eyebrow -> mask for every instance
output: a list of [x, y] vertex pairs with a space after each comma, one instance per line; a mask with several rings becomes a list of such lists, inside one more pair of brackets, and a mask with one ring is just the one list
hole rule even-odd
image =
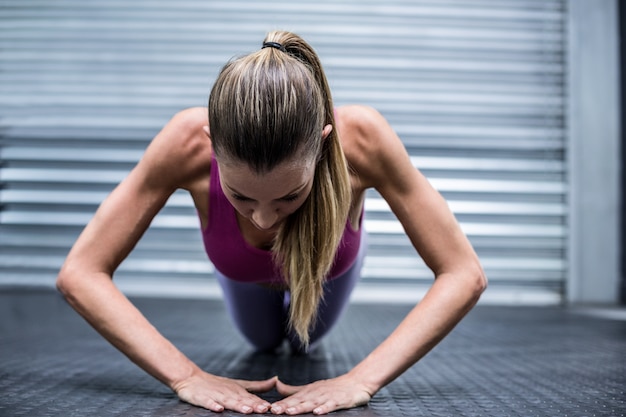
[[[299, 193], [301, 191], [308, 185], [308, 183], [302, 184], [304, 185], [299, 186], [281, 197], [280, 197], [274, 200], [281, 200]], [[244, 194], [239, 192], [231, 187], [227, 184], [223, 184], [229, 189], [229, 191], [243, 198], [253, 200], [253, 199], [249, 197]]]

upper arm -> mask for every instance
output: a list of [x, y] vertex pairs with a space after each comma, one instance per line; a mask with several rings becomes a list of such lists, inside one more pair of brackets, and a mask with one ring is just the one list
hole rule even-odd
[[92, 219], [81, 234], [68, 256], [63, 269], [82, 272], [102, 272], [111, 275], [137, 243], [153, 219], [177, 188], [184, 188], [205, 167], [207, 155], [210, 164], [210, 145], [207, 146], [208, 138], [202, 132], [202, 120], [196, 110], [190, 109], [177, 114], [153, 140], [138, 163], [129, 174], [102, 203]]
[[406, 232], [412, 243], [420, 255], [436, 275], [451, 271], [481, 269], [474, 251], [444, 199], [419, 170], [414, 167], [403, 144], [382, 115], [370, 108], [357, 107], [347, 110], [345, 128], [351, 138], [347, 155], [349, 160], [365, 187], [374, 187], [387, 202]]

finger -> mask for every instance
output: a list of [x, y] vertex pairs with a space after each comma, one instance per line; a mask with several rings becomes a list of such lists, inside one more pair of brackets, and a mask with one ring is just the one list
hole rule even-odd
[[291, 415], [309, 412], [314, 408], [313, 404], [309, 404], [309, 401], [305, 398], [300, 398], [297, 394], [283, 399], [272, 404], [270, 411], [275, 414], [286, 414]]
[[[270, 410], [271, 404], [267, 401], [255, 395], [250, 394], [245, 401], [246, 405], [251, 408], [253, 412], [262, 414], [267, 412]], [[243, 411], [246, 412], [248, 411]]]
[[235, 380], [237, 383], [250, 392], [260, 393], [269, 391], [275, 387], [276, 383], [277, 377], [272, 377], [272, 378], [262, 381], [237, 380]]
[[308, 413], [312, 413], [316, 415], [322, 415], [343, 409], [354, 407], [357, 405], [342, 405], [331, 399], [326, 400], [306, 400], [293, 404], [286, 404], [281, 406], [287, 415], [294, 415]]
[[[352, 401], [346, 401], [338, 400], [334, 398], [330, 398], [325, 401], [320, 401], [317, 406], [315, 406], [311, 412], [316, 415], [321, 415], [326, 414], [343, 409], [353, 408], [359, 406], [366, 405], [370, 401], [371, 397], [367, 393], [359, 396]], [[342, 399], [347, 400], [347, 398]]]
[[355, 397], [339, 392], [324, 392], [309, 386], [306, 390], [302, 390], [298, 393], [272, 404], [271, 412], [275, 414], [282, 414], [293, 415], [307, 413], [312, 413], [316, 415], [321, 415], [330, 413], [339, 410], [355, 407], [366, 404], [372, 398], [364, 393]]
[[208, 400], [204, 406], [204, 408], [206, 408], [214, 412], [220, 413], [224, 411], [224, 406], [220, 404], [213, 400]]
[[275, 385], [277, 390], [281, 395], [286, 396], [290, 396], [299, 392], [302, 388], [303, 387], [289, 385], [284, 383], [277, 378], [276, 377], [276, 381]]
[[300, 401], [295, 401], [285, 401], [273, 404], [271, 409], [272, 413], [276, 414], [280, 414], [295, 415], [309, 413], [318, 407], [317, 402], [313, 401], [306, 400]]
[[202, 407], [214, 412], [220, 413], [224, 411], [225, 407], [221, 404], [211, 398], [203, 398], [193, 399], [191, 398], [187, 399], [179, 397], [184, 401], [194, 405]]
[[311, 412], [316, 415], [322, 415], [326, 414], [343, 409], [350, 408], [357, 405], [341, 405], [336, 402], [337, 401], [329, 400], [322, 403], [318, 403]]
[[227, 409], [239, 412], [245, 414], [250, 414], [254, 412], [262, 414], [267, 412], [270, 408], [270, 403], [256, 396], [252, 395], [248, 395], [243, 397], [232, 397], [226, 398], [223, 402], [224, 407]]

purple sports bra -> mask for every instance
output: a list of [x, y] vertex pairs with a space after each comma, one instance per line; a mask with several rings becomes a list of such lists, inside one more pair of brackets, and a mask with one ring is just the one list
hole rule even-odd
[[[209, 210], [208, 225], [202, 233], [205, 249], [209, 258], [217, 270], [228, 278], [241, 282], [256, 283], [284, 283], [284, 280], [273, 261], [271, 252], [257, 248], [246, 242], [239, 229], [235, 210], [224, 194], [220, 184], [218, 163], [213, 156], [211, 164], [209, 198]], [[358, 255], [361, 238], [363, 212], [361, 213], [360, 224], [358, 231], [353, 230], [348, 219], [335, 261], [327, 278], [331, 279], [340, 276], [352, 266]]]

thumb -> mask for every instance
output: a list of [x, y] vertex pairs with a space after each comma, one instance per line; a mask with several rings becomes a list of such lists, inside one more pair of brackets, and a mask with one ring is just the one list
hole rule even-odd
[[251, 392], [266, 392], [270, 390], [276, 386], [277, 377], [275, 376], [266, 380], [260, 381], [239, 380], [238, 383], [248, 391]]
[[284, 396], [289, 396], [294, 394], [300, 391], [301, 387], [297, 386], [294, 386], [286, 384], [281, 381], [276, 376], [276, 388], [279, 393]]

